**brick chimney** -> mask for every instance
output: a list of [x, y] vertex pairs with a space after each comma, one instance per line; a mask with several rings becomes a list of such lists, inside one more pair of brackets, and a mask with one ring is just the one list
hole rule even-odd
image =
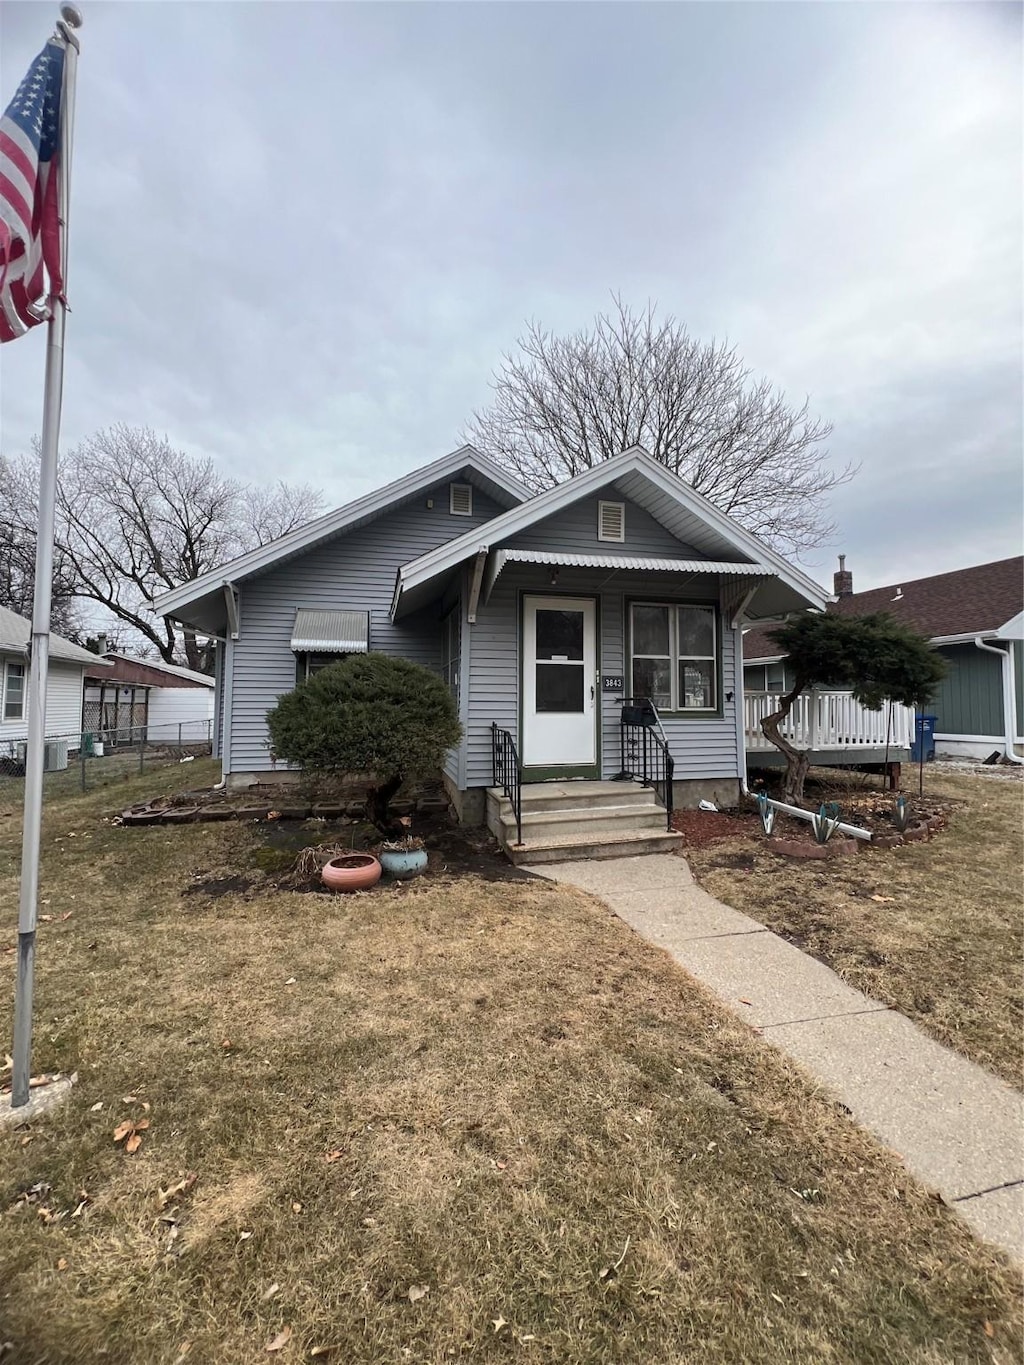
[[845, 554], [838, 555], [839, 569], [834, 573], [833, 588], [835, 596], [840, 597], [848, 596], [853, 594], [853, 573], [845, 569]]

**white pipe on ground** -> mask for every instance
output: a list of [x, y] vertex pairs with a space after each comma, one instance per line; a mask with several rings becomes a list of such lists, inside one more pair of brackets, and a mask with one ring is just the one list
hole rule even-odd
[[1015, 751], [1015, 688], [1013, 650], [1012, 642], [1008, 642], [1006, 651], [984, 642], [981, 636], [975, 636], [974, 643], [978, 649], [998, 655], [1002, 661], [1002, 684], [1004, 723], [1004, 755], [1007, 761], [1018, 766], [1024, 765], [1024, 758], [1019, 757]]

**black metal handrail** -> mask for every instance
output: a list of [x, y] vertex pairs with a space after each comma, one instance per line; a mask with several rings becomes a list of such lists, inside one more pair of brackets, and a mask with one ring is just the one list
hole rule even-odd
[[517, 844], [522, 845], [522, 766], [514, 740], [510, 732], [499, 727], [496, 722], [492, 722], [491, 728], [492, 746], [492, 775], [494, 787], [500, 789], [509, 801], [516, 821]]
[[662, 787], [666, 809], [667, 829], [671, 832], [674, 798], [673, 782], [674, 772], [674, 761], [665, 738], [654, 730], [654, 725], [660, 726], [656, 708], [650, 698], [623, 698], [620, 719], [620, 780], [638, 780], [645, 786], [655, 788]]

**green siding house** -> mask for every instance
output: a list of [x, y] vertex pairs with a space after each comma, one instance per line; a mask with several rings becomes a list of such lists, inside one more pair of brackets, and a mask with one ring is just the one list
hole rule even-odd
[[[929, 709], [936, 717], [936, 756], [986, 758], [997, 752], [1011, 762], [1020, 760], [1024, 752], [1024, 557], [1012, 558], [857, 593], [853, 592], [853, 577], [840, 556], [840, 567], [834, 578], [834, 601], [826, 609], [850, 616], [886, 611], [928, 637], [947, 662], [949, 671]], [[785, 661], [763, 627], [756, 627], [744, 635], [744, 687], [747, 692], [782, 691], [789, 680]]]

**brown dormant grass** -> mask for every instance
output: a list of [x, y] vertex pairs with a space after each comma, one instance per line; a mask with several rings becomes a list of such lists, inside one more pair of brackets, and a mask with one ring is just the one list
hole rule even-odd
[[[928, 769], [925, 774], [925, 795], [953, 802], [949, 827], [933, 840], [888, 851], [869, 850], [827, 864], [787, 860], [767, 852], [763, 838], [723, 841], [688, 855], [695, 873], [709, 891], [820, 957], [852, 985], [908, 1015], [938, 1039], [1020, 1087], [1022, 1080], [1022, 934], [1024, 923], [1024, 783], [997, 776], [963, 776]], [[908, 784], [908, 797], [912, 806], [917, 785]]]
[[[556, 1365], [665, 1362], [1006, 1362], [1019, 1360], [1015, 1276], [1004, 1262], [760, 1038], [723, 1012], [662, 954], [641, 942], [597, 901], [546, 882], [435, 879], [343, 899], [257, 889], [253, 831], [233, 824], [126, 830], [99, 823], [100, 796], [68, 801], [48, 812], [43, 894], [54, 917], [40, 935], [36, 1065], [79, 1071], [79, 1085], [59, 1116], [29, 1131], [0, 1134], [0, 1339], [24, 1365], [189, 1365], [325, 1359], [350, 1364], [524, 1361]], [[13, 930], [17, 820], [0, 822], [0, 895]], [[111, 1136], [124, 1118], [150, 1120], [134, 1156]], [[8, 1021], [13, 954], [0, 955], [4, 1016]], [[227, 877], [238, 890], [216, 897], [193, 889]], [[159, 1203], [190, 1172], [196, 1183]]]

